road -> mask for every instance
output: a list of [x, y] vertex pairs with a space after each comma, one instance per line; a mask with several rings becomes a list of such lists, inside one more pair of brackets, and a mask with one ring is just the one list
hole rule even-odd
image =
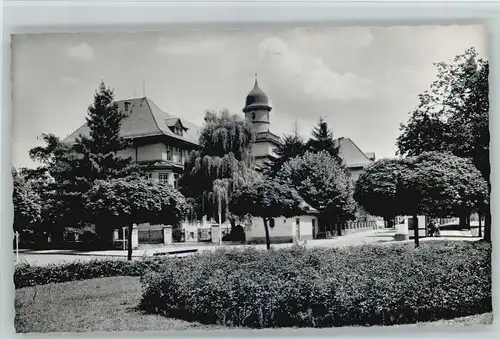
[[[80, 261], [88, 261], [98, 259], [108, 259], [125, 260], [127, 255], [126, 251], [115, 250], [117, 251], [100, 251], [81, 253], [77, 253], [73, 251], [28, 251], [19, 254], [19, 260], [35, 265], [44, 265], [56, 263]], [[339, 247], [360, 245], [367, 244], [386, 244], [395, 243], [394, 238], [395, 230], [391, 229], [378, 229], [356, 233], [330, 239], [309, 240], [304, 244], [308, 247]], [[222, 247], [217, 245], [175, 244], [164, 247], [136, 250], [133, 251], [133, 258], [136, 260], [145, 257], [149, 257], [156, 253], [160, 253], [170, 251], [188, 250], [200, 252], [214, 250]], [[446, 233], [440, 238], [427, 238], [421, 239], [421, 241], [446, 240], [477, 240], [480, 238], [464, 237], [447, 237]], [[223, 245], [224, 248], [241, 248], [244, 246], [251, 246], [257, 249], [266, 249], [265, 243], [256, 245]], [[271, 246], [275, 248], [286, 248], [294, 245], [289, 243], [287, 244], [276, 244]], [[174, 255], [181, 256], [189, 255], [190, 253]]]

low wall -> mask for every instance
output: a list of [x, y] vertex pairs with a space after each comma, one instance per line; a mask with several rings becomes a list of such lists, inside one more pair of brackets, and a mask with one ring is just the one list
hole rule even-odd
[[342, 224], [338, 224], [334, 226], [334, 227], [331, 231], [323, 232], [317, 234], [316, 239], [322, 239], [334, 237], [338, 236], [338, 230], [340, 229], [341, 235], [346, 235], [366, 231], [375, 230], [379, 228], [376, 221], [367, 221], [365, 222], [347, 222]]
[[365, 222], [350, 222], [342, 224], [341, 227], [342, 235], [344, 235], [361, 232], [373, 230], [378, 229], [377, 222], [375, 221], [367, 221]]

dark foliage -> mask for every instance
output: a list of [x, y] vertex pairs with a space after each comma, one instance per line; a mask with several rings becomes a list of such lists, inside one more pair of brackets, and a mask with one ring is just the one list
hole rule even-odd
[[279, 146], [275, 148], [276, 157], [267, 162], [264, 171], [265, 174], [273, 178], [280, 170], [286, 162], [299, 156], [301, 156], [306, 152], [307, 148], [305, 143], [300, 136], [296, 135], [284, 135]]
[[333, 136], [333, 132], [329, 128], [327, 122], [320, 118], [319, 122], [314, 128], [312, 132], [312, 138], [309, 139], [306, 146], [308, 150], [314, 153], [326, 152], [332, 156], [338, 161], [341, 161], [338, 155], [339, 150], [335, 142]]
[[193, 209], [192, 217], [200, 220], [202, 216], [215, 217], [221, 215], [222, 221], [232, 217], [228, 212], [228, 203], [234, 191], [245, 184], [254, 181], [258, 176], [253, 169], [250, 153], [255, 136], [252, 124], [235, 115], [231, 115], [228, 111], [214, 112], [208, 111], [205, 117], [205, 124], [200, 133], [199, 142], [199, 149], [191, 152], [187, 158], [184, 167], [184, 172], [180, 181], [180, 190], [189, 199]]
[[[474, 48], [470, 48], [450, 62], [441, 62], [436, 64], [437, 70], [437, 77], [428, 90], [419, 96], [420, 102], [406, 123], [401, 125], [401, 134], [397, 140], [398, 152], [402, 155], [417, 155], [429, 151], [446, 151], [462, 158], [469, 158], [481, 173], [490, 188], [490, 154], [489, 107], [489, 62], [479, 57]], [[491, 217], [489, 200], [486, 205], [477, 210], [486, 216], [485, 225], [485, 240], [491, 240]]]
[[103, 277], [122, 276], [140, 276], [152, 270], [158, 271], [160, 266], [165, 262], [165, 258], [157, 259], [152, 258], [134, 261], [116, 260], [105, 259], [107, 260], [94, 260], [86, 262], [84, 261], [60, 264], [51, 264], [44, 266], [31, 265], [27, 263], [16, 264], [14, 272], [14, 283], [16, 289], [30, 286], [43, 285], [47, 284], [90, 279]]
[[392, 325], [450, 318], [491, 311], [491, 245], [487, 243], [449, 242], [433, 242], [424, 244], [416, 250], [408, 244], [389, 246], [366, 246], [337, 249], [316, 249], [308, 250], [299, 247], [285, 250], [261, 251], [252, 249], [223, 251], [170, 261], [159, 272], [147, 274], [142, 279], [144, 289], [141, 307], [147, 311], [185, 319], [231, 326], [240, 326], [256, 328], [279, 327], [321, 327], [363, 325]]
[[302, 198], [309, 204], [320, 212], [322, 217], [334, 224], [338, 222], [344, 222], [353, 218], [355, 207], [355, 203], [353, 197], [353, 184], [350, 176], [344, 167], [329, 153], [325, 151], [315, 153], [307, 151], [304, 155], [295, 158], [285, 163], [277, 175], [276, 180], [295, 188]]

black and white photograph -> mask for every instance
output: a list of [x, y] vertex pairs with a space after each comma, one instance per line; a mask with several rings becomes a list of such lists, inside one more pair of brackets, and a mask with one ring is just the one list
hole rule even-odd
[[148, 331], [213, 331], [305, 328], [370, 327], [409, 328], [470, 327], [493, 324], [492, 303], [488, 30], [480, 24], [384, 26], [336, 26], [323, 24], [254, 28], [171, 29], [159, 31], [16, 34], [11, 35], [13, 234], [15, 328], [17, 333]]

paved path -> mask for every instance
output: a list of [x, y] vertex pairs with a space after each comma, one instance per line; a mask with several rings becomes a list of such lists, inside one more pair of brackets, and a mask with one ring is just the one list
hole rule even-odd
[[[20, 260], [31, 264], [42, 265], [53, 263], [80, 261], [87, 261], [97, 259], [104, 259], [111, 258], [119, 260], [125, 260], [128, 252], [121, 250], [80, 252], [69, 250], [42, 250], [38, 251], [24, 251], [18, 255]], [[339, 247], [369, 244], [386, 244], [395, 243], [394, 237], [395, 233], [395, 229], [380, 229], [356, 233], [330, 239], [309, 240], [304, 244], [308, 247]], [[257, 249], [266, 249], [265, 244], [251, 245], [211, 245], [189, 244], [184, 243], [182, 244], [174, 244], [164, 247], [134, 250], [133, 253], [133, 258], [138, 259], [155, 255], [182, 256], [189, 255], [196, 252], [211, 251], [221, 248], [234, 248], [253, 247]], [[451, 240], [467, 240], [472, 241], [480, 239], [478, 238], [469, 236], [465, 237], [454, 234], [449, 232], [442, 232], [442, 237], [438, 238], [424, 238], [420, 241]], [[294, 245], [289, 243], [287, 244], [276, 244], [271, 246], [275, 248], [287, 248]], [[169, 252], [178, 252], [185, 251], [186, 253], [167, 254]], [[410, 240], [406, 242], [411, 242], [414, 240]]]

